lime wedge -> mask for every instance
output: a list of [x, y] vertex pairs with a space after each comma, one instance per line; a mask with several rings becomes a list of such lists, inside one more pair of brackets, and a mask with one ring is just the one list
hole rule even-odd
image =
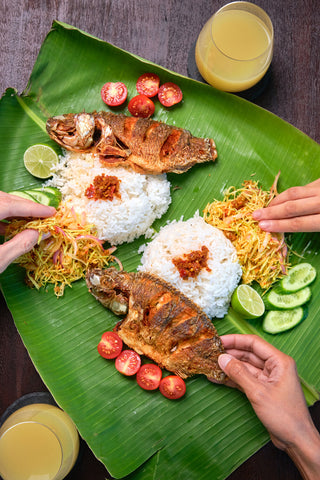
[[233, 293], [231, 300], [231, 305], [234, 310], [242, 315], [246, 318], [251, 319], [257, 318], [263, 315], [265, 310], [265, 306], [263, 301], [261, 297], [257, 291], [248, 285], [243, 284], [239, 285]]
[[24, 164], [27, 170], [34, 176], [38, 178], [44, 179], [48, 178], [52, 175], [51, 168], [59, 162], [58, 156], [54, 150], [50, 146], [40, 144], [36, 144], [31, 146], [25, 151], [24, 156]]

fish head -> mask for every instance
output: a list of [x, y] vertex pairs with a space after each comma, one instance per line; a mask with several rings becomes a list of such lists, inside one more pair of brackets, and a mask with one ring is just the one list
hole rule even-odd
[[86, 274], [86, 283], [91, 294], [104, 306], [117, 315], [123, 315], [127, 314], [128, 310], [131, 281], [130, 274], [126, 272], [119, 272], [114, 266], [106, 269], [93, 268], [88, 270]]
[[52, 117], [47, 120], [46, 127], [48, 133], [50, 137], [65, 149], [77, 152], [89, 152], [91, 147], [94, 142], [95, 124], [95, 119], [93, 114], [82, 112], [83, 113], [75, 114], [71, 113]]

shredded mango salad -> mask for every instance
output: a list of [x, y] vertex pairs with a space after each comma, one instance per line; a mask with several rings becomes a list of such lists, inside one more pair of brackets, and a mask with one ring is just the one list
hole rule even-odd
[[29, 220], [25, 219], [14, 219], [6, 229], [6, 239], [10, 239], [15, 235], [25, 229], [34, 229], [39, 231], [39, 240], [37, 246], [27, 253], [19, 257], [16, 262], [26, 269], [26, 281], [29, 286], [39, 289], [49, 284], [54, 284], [54, 291], [57, 297], [63, 296], [66, 285], [71, 286], [72, 282], [84, 277], [89, 265], [102, 268], [108, 266], [109, 262], [118, 260], [110, 254], [114, 253], [115, 247], [104, 249], [101, 241], [95, 236], [96, 232], [94, 226], [86, 223], [85, 216], [76, 214], [74, 210], [61, 204], [55, 215], [50, 218]]
[[233, 244], [236, 249], [239, 261], [243, 271], [242, 282], [248, 284], [254, 281], [258, 282], [262, 289], [268, 289], [277, 280], [287, 274], [288, 266], [288, 250], [283, 234], [265, 232], [259, 227], [258, 222], [252, 218], [252, 212], [257, 209], [266, 207], [276, 194], [277, 177], [269, 192], [263, 191], [256, 181], [245, 181], [239, 190], [232, 186], [226, 191], [223, 201], [216, 201], [207, 205], [204, 211], [204, 218], [207, 223], [220, 229]]

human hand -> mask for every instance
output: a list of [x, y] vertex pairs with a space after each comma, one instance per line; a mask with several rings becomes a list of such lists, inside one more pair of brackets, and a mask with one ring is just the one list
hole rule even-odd
[[[55, 214], [56, 208], [43, 205], [20, 197], [15, 195], [11, 195], [0, 191], [0, 231], [0, 235], [4, 235], [6, 224], [1, 221], [12, 217], [47, 217]], [[35, 230], [28, 229], [23, 231], [8, 241], [0, 245], [0, 273], [4, 271], [10, 263], [21, 255], [31, 250], [38, 241], [39, 233]]]
[[227, 353], [219, 355], [218, 361], [220, 366], [229, 378], [227, 385], [238, 388], [245, 393], [255, 412], [268, 431], [275, 446], [287, 452], [296, 464], [304, 478], [315, 480], [320, 470], [320, 436], [313, 423], [307, 407], [297, 372], [295, 361], [289, 356], [283, 353], [258, 336], [252, 335], [233, 334], [220, 337]]
[[266, 208], [260, 209], [253, 212], [252, 217], [259, 222], [259, 226], [263, 230], [271, 232], [316, 232], [320, 231], [320, 179], [304, 186], [293, 187], [286, 190], [275, 197]]

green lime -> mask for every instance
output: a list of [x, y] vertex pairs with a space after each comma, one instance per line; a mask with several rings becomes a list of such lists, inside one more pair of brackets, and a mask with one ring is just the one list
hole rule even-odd
[[248, 285], [240, 284], [233, 293], [231, 300], [231, 305], [234, 310], [242, 315], [246, 318], [250, 319], [257, 318], [263, 315], [265, 310], [265, 306], [263, 301], [261, 297], [257, 291]]
[[44, 179], [48, 178], [52, 175], [51, 168], [58, 163], [59, 159], [57, 154], [50, 146], [40, 144], [36, 144], [31, 146], [25, 151], [24, 156], [24, 164], [27, 170], [34, 176], [38, 178]]

